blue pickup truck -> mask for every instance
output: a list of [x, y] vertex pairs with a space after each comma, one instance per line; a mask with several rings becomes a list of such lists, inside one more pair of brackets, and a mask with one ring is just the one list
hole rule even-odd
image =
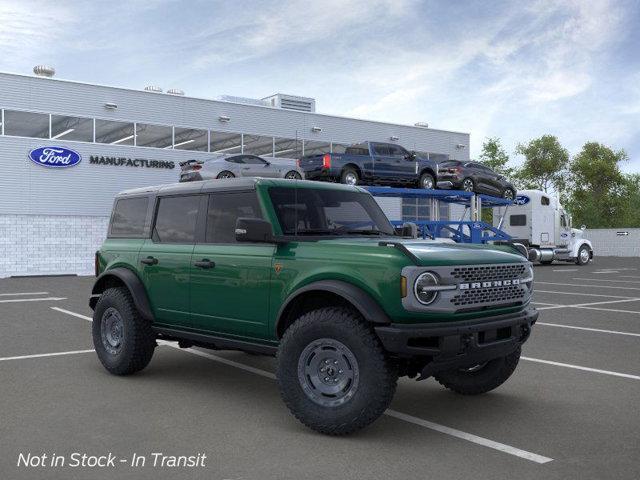
[[372, 142], [365, 142], [347, 147], [344, 154], [329, 153], [304, 156], [298, 162], [299, 167], [304, 171], [306, 180], [321, 180], [338, 182], [351, 185], [368, 184], [403, 186], [431, 189], [436, 187], [438, 169], [436, 162], [411, 152], [396, 144]]

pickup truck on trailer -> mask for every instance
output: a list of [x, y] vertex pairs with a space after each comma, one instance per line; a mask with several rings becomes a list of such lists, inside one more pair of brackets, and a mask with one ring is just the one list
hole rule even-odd
[[121, 376], [145, 369], [156, 348], [156, 340], [175, 341], [179, 346], [239, 350], [277, 356], [276, 377], [284, 403], [302, 423], [320, 432], [335, 435], [346, 434], [369, 425], [387, 409], [394, 394], [398, 376], [434, 378], [446, 388], [469, 396], [494, 390], [513, 374], [538, 313], [530, 304], [533, 288], [532, 264], [512, 246], [460, 245], [404, 238], [396, 232], [371, 194], [359, 187], [287, 179], [237, 178], [172, 184], [126, 191], [116, 196], [107, 238], [96, 255], [96, 280], [89, 303], [93, 311], [93, 340], [98, 358], [109, 372]]
[[436, 188], [438, 168], [437, 162], [409, 151], [399, 145], [390, 143], [366, 142], [347, 147], [344, 154], [328, 153], [305, 156], [299, 160], [298, 165], [304, 171], [306, 180], [321, 180], [338, 182], [350, 185], [375, 184], [401, 186], [408, 186], [427, 189], [432, 189]]

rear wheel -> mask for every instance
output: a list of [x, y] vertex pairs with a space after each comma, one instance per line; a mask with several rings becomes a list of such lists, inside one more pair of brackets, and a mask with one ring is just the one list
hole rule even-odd
[[354, 168], [347, 167], [342, 171], [341, 178], [341, 183], [349, 185], [357, 185], [359, 182], [359, 177], [357, 172]]
[[428, 173], [423, 173], [420, 178], [419, 183], [419, 187], [422, 189], [434, 189], [435, 187], [435, 180], [432, 174]]
[[464, 191], [473, 192], [475, 189], [475, 185], [472, 179], [470, 178], [465, 178], [462, 183], [462, 190]]
[[588, 247], [584, 245], [579, 248], [578, 254], [576, 258], [576, 264], [581, 265], [585, 265], [589, 263], [591, 259], [590, 255], [590, 251]]
[[296, 171], [291, 171], [287, 173], [284, 178], [289, 179], [302, 179], [301, 175]]
[[107, 289], [102, 293], [96, 305], [93, 317], [92, 334], [94, 346], [99, 359], [105, 368], [111, 373], [118, 375], [128, 375], [144, 369], [152, 358], [155, 346], [155, 336], [151, 328], [151, 324], [142, 318], [136, 308], [130, 293], [125, 287]]
[[228, 171], [221, 171], [216, 178], [219, 179], [224, 179], [235, 178], [235, 176], [232, 172]]
[[518, 364], [522, 348], [518, 347], [517, 350], [510, 354], [481, 364], [462, 369], [458, 369], [442, 372], [434, 375], [435, 379], [442, 385], [451, 390], [464, 395], [475, 395], [485, 393], [496, 388], [505, 382], [514, 372]]
[[375, 333], [358, 315], [348, 309], [328, 307], [313, 311], [303, 315], [285, 332], [279, 348], [277, 359], [277, 381], [284, 402], [297, 419], [310, 428], [324, 434], [343, 435], [362, 429], [378, 418], [390, 404], [396, 389], [397, 371], [387, 358]]

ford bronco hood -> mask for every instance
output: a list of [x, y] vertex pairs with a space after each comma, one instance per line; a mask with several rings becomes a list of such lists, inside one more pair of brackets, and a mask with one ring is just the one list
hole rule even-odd
[[[414, 240], [389, 237], [381, 238], [343, 238], [332, 240], [324, 240], [335, 245], [368, 247], [383, 248], [394, 248], [392, 244], [397, 244], [406, 248], [413, 261], [419, 265], [424, 266], [481, 264], [526, 262], [527, 260], [508, 246], [459, 244], [429, 240]], [[388, 242], [388, 246], [381, 246], [384, 242]]]

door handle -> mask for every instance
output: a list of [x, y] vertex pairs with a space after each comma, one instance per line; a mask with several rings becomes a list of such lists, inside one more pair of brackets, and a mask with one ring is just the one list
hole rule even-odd
[[216, 263], [207, 259], [202, 259], [204, 260], [194, 262], [194, 266], [205, 269], [214, 268]]
[[158, 263], [158, 259], [152, 256], [149, 256], [139, 261], [142, 263], [148, 265], [154, 265]]

